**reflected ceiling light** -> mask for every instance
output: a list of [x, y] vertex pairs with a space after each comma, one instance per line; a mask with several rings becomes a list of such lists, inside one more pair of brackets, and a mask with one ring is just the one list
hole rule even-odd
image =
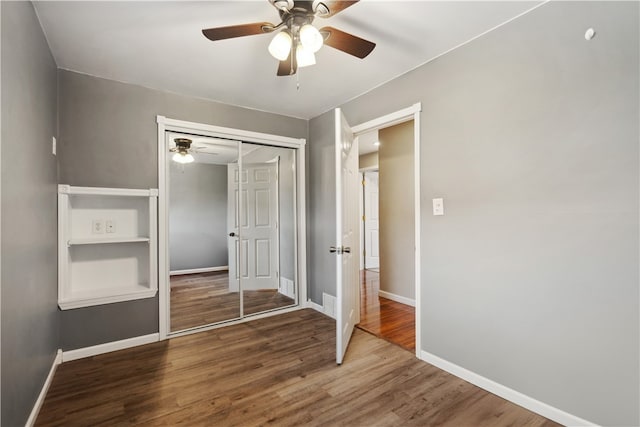
[[316, 64], [315, 56], [314, 52], [306, 47], [300, 43], [296, 49], [296, 56], [297, 64], [299, 68], [308, 66]]
[[175, 152], [172, 158], [172, 160], [178, 163], [184, 164], [193, 162], [194, 158], [189, 152], [192, 140], [185, 138], [178, 138], [174, 139], [176, 147], [169, 150]]
[[278, 60], [283, 61], [287, 59], [291, 50], [293, 41], [291, 36], [287, 30], [282, 31], [277, 33], [274, 37], [269, 45], [268, 50], [271, 55]]
[[381, 145], [380, 141], [376, 141], [372, 144], [375, 146], [379, 146]]

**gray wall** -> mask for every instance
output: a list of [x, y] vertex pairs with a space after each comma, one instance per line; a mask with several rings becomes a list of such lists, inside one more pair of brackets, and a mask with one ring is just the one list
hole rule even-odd
[[170, 271], [223, 266], [228, 266], [227, 194], [227, 166], [205, 163], [195, 163], [183, 165], [170, 161], [169, 234]]
[[329, 253], [329, 247], [336, 245], [336, 205], [335, 156], [335, 119], [333, 110], [309, 121], [309, 134], [307, 174], [309, 187], [307, 191], [308, 214], [307, 220], [308, 294], [308, 298], [318, 304], [322, 304], [322, 295], [323, 291], [336, 297], [336, 256]]
[[[307, 121], [188, 97], [61, 70], [58, 75], [59, 89], [59, 183], [74, 185], [137, 188], [154, 188], [158, 187], [157, 152], [157, 132], [156, 115], [160, 114], [171, 118], [299, 138], [307, 138]], [[62, 348], [67, 350], [158, 332], [158, 302], [156, 298], [62, 311]]]
[[[638, 217], [639, 176], [638, 153], [638, 58], [638, 2], [551, 2], [528, 14], [343, 106], [348, 119], [355, 125], [422, 101], [421, 157], [422, 249], [422, 349], [567, 412], [604, 425], [639, 425]], [[444, 197], [445, 216], [431, 216], [431, 198]], [[583, 35], [588, 27], [596, 28], [597, 37], [588, 43]]]
[[[422, 101], [421, 153], [422, 253], [422, 349], [567, 412], [604, 425], [640, 425], [639, 404], [639, 156], [639, 2], [550, 2], [530, 13], [342, 106], [348, 119], [355, 125]], [[445, 216], [431, 216], [431, 198], [444, 197]], [[585, 29], [594, 27], [598, 35], [588, 43], [584, 38]], [[311, 193], [320, 191], [320, 184], [311, 187]]]
[[1, 247], [1, 302], [1, 362], [2, 378], [1, 385], [2, 407], [1, 424], [6, 427], [24, 425], [42, 387], [54, 360], [59, 340], [59, 316], [57, 308], [57, 230], [56, 189], [57, 175], [56, 160], [51, 151], [51, 138], [57, 134], [56, 100], [57, 96], [56, 66], [30, 2], [1, 2], [2, 28], [1, 38], [2, 66], [1, 74], [2, 96], [1, 102], [2, 130]]
[[413, 225], [415, 221], [414, 184], [414, 131], [413, 120], [378, 131], [381, 144], [379, 148], [379, 238], [380, 268], [380, 290], [411, 299], [415, 299], [415, 229]]

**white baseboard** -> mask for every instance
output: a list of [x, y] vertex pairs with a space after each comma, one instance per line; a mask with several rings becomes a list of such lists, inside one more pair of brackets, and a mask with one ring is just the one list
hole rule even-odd
[[405, 297], [401, 296], [391, 293], [385, 291], [379, 290], [378, 292], [380, 297], [381, 297], [397, 302], [414, 307], [416, 306], [415, 300]]
[[[315, 310], [334, 319], [335, 319], [335, 307], [332, 308], [331, 303], [322, 305], [316, 303], [311, 300], [307, 300], [305, 306]], [[330, 301], [335, 301], [335, 297], [325, 293], [323, 293], [323, 302]], [[335, 304], [335, 302], [332, 303]]]
[[72, 350], [62, 352], [62, 362], [66, 362], [79, 359], [93, 356], [110, 352], [147, 344], [159, 341], [159, 334], [157, 333], [147, 335], [106, 343], [88, 347]]
[[425, 351], [421, 351], [421, 360], [431, 364], [460, 378], [481, 388], [540, 415], [566, 426], [595, 426], [596, 424], [573, 415], [526, 395], [448, 361]]
[[51, 368], [33, 408], [27, 421], [24, 427], [30, 427], [34, 426], [36, 420], [40, 410], [44, 402], [47, 393], [49, 389], [55, 374], [58, 365], [62, 364], [62, 358], [63, 352], [59, 349], [54, 360]]
[[210, 272], [223, 271], [227, 271], [229, 266], [219, 266], [217, 267], [209, 267], [192, 269], [178, 270], [170, 271], [170, 276], [180, 275], [193, 274]]
[[316, 303], [310, 300], [309, 299], [306, 303], [306, 307], [313, 309], [319, 312], [324, 314], [324, 310], [322, 306], [322, 305]]

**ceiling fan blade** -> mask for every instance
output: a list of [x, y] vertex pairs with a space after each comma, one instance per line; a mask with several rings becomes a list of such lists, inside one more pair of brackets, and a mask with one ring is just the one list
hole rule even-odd
[[369, 55], [376, 45], [375, 43], [369, 41], [337, 29], [332, 27], [324, 27], [320, 29], [320, 33], [325, 37], [324, 44], [362, 59]]
[[270, 32], [275, 27], [273, 24], [266, 22], [254, 23], [206, 29], [202, 30], [203, 35], [210, 40], [215, 41], [225, 39], [261, 34]]
[[291, 50], [287, 59], [283, 61], [280, 61], [279, 66], [277, 72], [277, 76], [288, 76], [296, 74], [297, 70], [297, 64], [296, 57], [294, 53], [295, 48]]
[[315, 0], [313, 6], [313, 10], [317, 12], [319, 17], [324, 18], [328, 18], [333, 16], [337, 14], [343, 10], [353, 5], [360, 0], [349, 1], [329, 0]]

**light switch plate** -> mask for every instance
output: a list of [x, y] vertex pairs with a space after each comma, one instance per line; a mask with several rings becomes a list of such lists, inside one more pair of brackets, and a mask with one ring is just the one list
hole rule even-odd
[[434, 198], [433, 200], [432, 198], [433, 210], [433, 215], [436, 216], [444, 215], [444, 207], [443, 198]]

